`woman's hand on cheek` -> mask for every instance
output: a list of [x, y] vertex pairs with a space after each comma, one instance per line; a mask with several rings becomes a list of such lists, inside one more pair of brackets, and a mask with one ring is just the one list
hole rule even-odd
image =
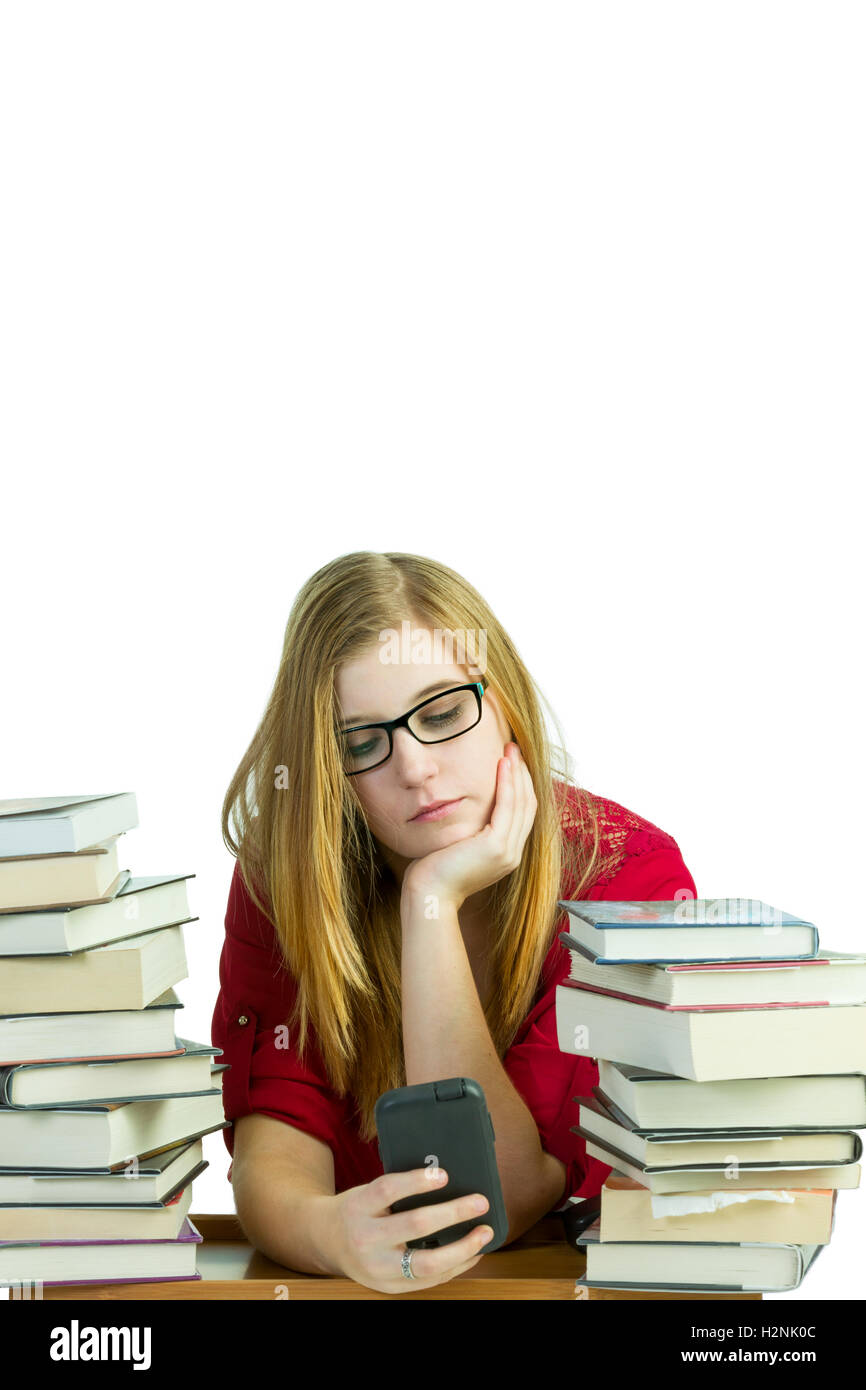
[[516, 744], [510, 743], [498, 764], [495, 802], [490, 821], [479, 833], [415, 860], [406, 869], [403, 879], [403, 892], [418, 892], [459, 908], [468, 897], [495, 883], [518, 867], [537, 809], [537, 802], [530, 774]]

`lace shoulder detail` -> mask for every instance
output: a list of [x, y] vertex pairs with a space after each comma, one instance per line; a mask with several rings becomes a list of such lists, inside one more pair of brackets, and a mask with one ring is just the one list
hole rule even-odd
[[584, 788], [569, 786], [565, 796], [562, 817], [562, 826], [565, 837], [573, 844], [583, 841], [587, 851], [591, 851], [594, 819], [598, 828], [597, 870], [592, 879], [592, 888], [608, 884], [620, 870], [627, 858], [657, 849], [677, 849], [676, 840], [658, 826], [611, 799], [597, 795]]

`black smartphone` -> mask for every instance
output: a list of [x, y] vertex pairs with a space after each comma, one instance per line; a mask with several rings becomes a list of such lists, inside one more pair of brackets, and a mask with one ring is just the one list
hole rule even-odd
[[452, 1243], [482, 1224], [488, 1224], [495, 1234], [481, 1250], [487, 1254], [506, 1241], [508, 1225], [495, 1152], [495, 1134], [481, 1085], [471, 1078], [457, 1077], [393, 1089], [380, 1095], [374, 1110], [380, 1153], [385, 1173], [427, 1167], [441, 1167], [449, 1174], [446, 1186], [398, 1200], [390, 1208], [395, 1212], [430, 1204], [437, 1204], [475, 1193], [483, 1194], [489, 1202], [488, 1211], [407, 1243], [410, 1248], [430, 1248]]

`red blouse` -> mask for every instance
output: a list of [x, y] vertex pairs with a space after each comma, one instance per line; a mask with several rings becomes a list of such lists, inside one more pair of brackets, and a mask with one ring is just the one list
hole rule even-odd
[[[228, 1121], [253, 1111], [272, 1116], [327, 1143], [333, 1151], [336, 1191], [371, 1181], [383, 1171], [376, 1140], [362, 1140], [352, 1097], [339, 1097], [331, 1088], [312, 1027], [307, 1030], [312, 1040], [305, 1065], [291, 1048], [276, 1047], [275, 1027], [286, 1022], [293, 1006], [296, 986], [282, 959], [272, 925], [250, 899], [236, 863], [230, 888], [220, 964], [220, 989], [212, 1020], [212, 1043], [222, 1050], [224, 1111]], [[611, 1167], [585, 1154], [585, 1140], [570, 1131], [579, 1118], [573, 1096], [590, 1093], [599, 1078], [596, 1060], [559, 1051], [555, 1017], [555, 987], [569, 972], [570, 956], [557, 937], [568, 925], [565, 911], [558, 917], [534, 1003], [503, 1059], [504, 1069], [535, 1119], [543, 1148], [566, 1164], [566, 1181], [557, 1208], [571, 1196], [582, 1198], [597, 1195]], [[678, 889], [697, 897], [696, 886], [673, 837], [614, 801], [598, 797], [602, 853], [615, 856], [612, 868], [600, 875], [583, 896], [593, 900], [674, 900]], [[233, 1154], [233, 1127], [222, 1130], [229, 1154]], [[567, 812], [562, 826], [570, 839], [576, 830]], [[560, 896], [570, 897], [567, 885]]]

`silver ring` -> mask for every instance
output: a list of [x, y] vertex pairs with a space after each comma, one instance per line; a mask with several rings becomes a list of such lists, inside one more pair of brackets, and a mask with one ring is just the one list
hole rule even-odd
[[408, 1249], [402, 1254], [401, 1263], [402, 1272], [403, 1276], [409, 1279], [417, 1279], [413, 1272], [411, 1263], [415, 1250], [406, 1248]]

